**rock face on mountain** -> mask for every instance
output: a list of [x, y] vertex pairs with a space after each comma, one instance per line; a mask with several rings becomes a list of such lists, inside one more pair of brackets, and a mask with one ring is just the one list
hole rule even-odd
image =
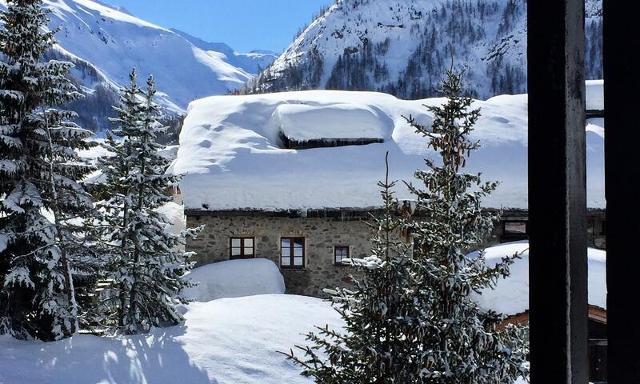
[[[276, 55], [265, 52], [255, 52], [247, 54], [238, 54], [225, 44], [205, 42], [182, 32], [167, 29], [133, 16], [121, 9], [117, 9], [92, 0], [44, 0], [45, 5], [50, 9], [50, 29], [58, 28], [56, 38], [59, 43], [55, 50], [48, 54], [50, 58], [72, 61], [75, 65], [72, 75], [86, 97], [70, 106], [80, 115], [79, 121], [84, 127], [97, 131], [110, 128], [107, 118], [112, 114], [111, 104], [117, 100], [116, 90], [128, 82], [128, 75], [134, 66], [143, 81], [150, 73], [155, 76], [159, 92], [159, 102], [169, 114], [182, 112], [190, 101], [206, 96], [224, 94], [240, 87], [255, 74], [270, 64]], [[0, 10], [6, 9], [6, 0], [0, 0]]]
[[[434, 96], [437, 92], [437, 86], [445, 69], [451, 67], [464, 68], [471, 95], [483, 99], [498, 94], [526, 93], [526, 0], [337, 0], [299, 35], [286, 51], [268, 68], [247, 84], [247, 93], [258, 93], [289, 90], [318, 89], [372, 90], [390, 93], [400, 97], [413, 99]], [[602, 46], [601, 0], [586, 0], [587, 62], [587, 78], [602, 78], [601, 54]]]

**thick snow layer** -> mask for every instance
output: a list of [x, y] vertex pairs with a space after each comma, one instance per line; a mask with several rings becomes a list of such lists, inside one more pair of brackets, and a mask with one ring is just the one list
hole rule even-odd
[[[413, 115], [420, 123], [430, 125], [433, 117], [422, 104], [433, 105], [442, 103], [443, 99], [403, 100], [382, 93], [335, 91], [308, 91], [245, 96], [221, 96], [205, 98], [191, 103], [180, 137], [180, 148], [172, 171], [185, 175], [181, 187], [186, 208], [210, 210], [257, 209], [272, 210], [334, 208], [367, 208], [381, 205], [377, 182], [384, 177], [384, 153], [389, 151], [391, 179], [412, 181], [415, 170], [425, 168], [423, 157], [437, 158], [437, 154], [427, 150], [428, 140], [416, 134], [402, 116]], [[528, 208], [527, 187], [527, 95], [505, 95], [474, 103], [482, 112], [472, 138], [481, 140], [482, 148], [471, 155], [468, 171], [483, 173], [485, 180], [496, 180], [502, 182], [494, 194], [484, 202], [489, 207]], [[604, 132], [602, 119], [591, 119], [587, 131], [588, 157], [588, 205], [592, 208], [604, 208]], [[278, 134], [283, 119], [286, 131], [305, 138], [322, 136], [332, 138], [348, 135], [359, 136], [376, 132], [385, 142], [380, 144], [299, 150], [281, 149]], [[398, 183], [396, 192], [399, 198], [411, 198], [404, 184]]]
[[[511, 274], [508, 278], [499, 281], [495, 290], [484, 290], [481, 295], [473, 295], [483, 309], [490, 309], [506, 315], [511, 315], [525, 312], [529, 307], [529, 271], [528, 264], [529, 260], [528, 241], [504, 244], [486, 249], [487, 264], [492, 265], [500, 261], [503, 257], [518, 254], [522, 257], [510, 268]], [[606, 251], [588, 248], [588, 298], [589, 304], [606, 309]]]
[[278, 351], [288, 351], [292, 346], [306, 343], [304, 335], [316, 325], [328, 325], [334, 328], [340, 328], [342, 323], [334, 309], [320, 299], [288, 295], [262, 295], [241, 298], [216, 300], [206, 303], [193, 303], [189, 305], [184, 326], [153, 330], [148, 336], [136, 336], [117, 338], [99, 338], [94, 336], [80, 335], [64, 341], [47, 343], [18, 341], [6, 336], [0, 336], [0, 383], [7, 384], [38, 383], [67, 384], [72, 383], [95, 384], [173, 384], [177, 383], [202, 384], [299, 384], [312, 382], [299, 375], [299, 368], [286, 361]]
[[274, 123], [283, 132], [286, 137], [300, 141], [327, 139], [383, 139], [385, 128], [384, 120], [372, 109], [364, 105], [359, 105], [355, 104], [343, 104], [329, 105], [319, 108], [308, 105], [284, 104], [277, 107], [273, 115]]
[[604, 111], [604, 80], [586, 80], [586, 100], [587, 98], [586, 109], [589, 110], [600, 111]]
[[271, 260], [260, 258], [244, 260], [231, 260], [203, 266], [192, 270], [187, 278], [198, 285], [184, 290], [185, 297], [198, 302], [204, 302], [221, 298], [230, 298], [266, 294], [282, 294], [286, 291], [283, 277], [278, 268]]

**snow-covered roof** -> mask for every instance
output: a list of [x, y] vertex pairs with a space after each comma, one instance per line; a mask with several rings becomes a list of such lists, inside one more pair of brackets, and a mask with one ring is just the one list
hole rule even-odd
[[[498, 312], [507, 315], [513, 315], [525, 312], [529, 309], [529, 245], [527, 241], [508, 243], [486, 249], [485, 254], [487, 265], [494, 265], [504, 257], [516, 254], [521, 256], [510, 269], [510, 276], [503, 280], [499, 280], [495, 290], [487, 289], [480, 295], [474, 295], [474, 298], [481, 308]], [[606, 298], [607, 294], [606, 283], [606, 251], [588, 248], [588, 304], [606, 309]]]
[[[187, 210], [229, 210], [250, 209], [271, 210], [341, 208], [369, 208], [381, 205], [377, 181], [383, 178], [385, 152], [389, 151], [391, 179], [412, 181], [415, 170], [425, 168], [423, 157], [437, 158], [437, 154], [427, 150], [427, 139], [416, 134], [403, 117], [411, 115], [426, 126], [432, 122], [432, 114], [423, 106], [443, 103], [441, 98], [407, 101], [383, 93], [336, 91], [305, 91], [260, 95], [238, 96], [215, 96], [191, 102], [181, 134], [178, 155], [173, 167], [173, 172], [186, 175], [180, 185]], [[500, 180], [500, 186], [485, 202], [485, 206], [497, 208], [527, 208], [527, 95], [505, 95], [473, 103], [482, 110], [473, 138], [481, 140], [482, 148], [471, 154], [468, 170], [482, 172], [486, 180]], [[590, 208], [604, 208], [604, 119], [590, 119], [587, 127], [588, 161], [588, 203]], [[301, 140], [332, 139], [382, 138], [384, 143], [298, 150], [284, 149], [281, 144], [282, 133]], [[396, 189], [397, 197], [404, 199], [412, 198], [401, 182]]]
[[586, 111], [604, 111], [604, 80], [586, 80]]

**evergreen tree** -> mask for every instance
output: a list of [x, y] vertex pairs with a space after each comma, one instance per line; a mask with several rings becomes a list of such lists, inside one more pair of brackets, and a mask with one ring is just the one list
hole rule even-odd
[[410, 256], [410, 246], [397, 235], [405, 224], [404, 219], [398, 215], [399, 209], [392, 190], [396, 182], [389, 182], [387, 158], [387, 170], [385, 181], [379, 182], [384, 208], [381, 217], [373, 217], [370, 226], [374, 231], [371, 256], [363, 259], [352, 259], [347, 261], [355, 270], [353, 287], [326, 291], [332, 294], [332, 303], [345, 322], [345, 332], [318, 327], [318, 333], [310, 333], [306, 338], [313, 346], [295, 347], [304, 352], [304, 357], [298, 357], [292, 349], [287, 357], [303, 367], [303, 376], [312, 377], [319, 383], [411, 383], [420, 371], [420, 360], [415, 358], [419, 353], [419, 331], [414, 325], [418, 308], [414, 305], [414, 290], [417, 284], [411, 271], [416, 269], [415, 262]]
[[135, 71], [132, 71], [130, 86], [122, 92], [121, 107], [116, 108], [119, 117], [114, 120], [119, 125], [105, 145], [115, 155], [103, 160], [101, 167], [107, 179], [107, 199], [101, 205], [105, 214], [106, 229], [105, 238], [109, 249], [110, 259], [103, 278], [114, 283], [106, 302], [106, 324], [118, 326], [123, 332], [132, 334], [148, 331], [151, 327], [177, 324], [183, 319], [176, 309], [176, 304], [185, 302], [180, 295], [180, 290], [188, 284], [181, 276], [192, 267], [188, 260], [191, 254], [179, 250], [186, 235], [194, 235], [196, 230], [189, 230], [180, 237], [166, 232], [167, 220], [155, 210], [172, 199], [168, 194], [169, 189], [178, 182], [179, 177], [165, 173], [171, 162], [158, 152], [165, 147], [157, 143], [158, 135], [165, 130], [158, 121], [160, 113], [154, 98], [156, 92], [153, 77], [148, 78], [146, 92], [142, 93], [138, 88]]
[[[314, 378], [319, 383], [390, 383], [497, 384], [513, 382], [520, 376], [527, 376], [525, 363], [527, 348], [524, 328], [514, 326], [496, 327], [501, 317], [490, 311], [482, 311], [469, 295], [494, 286], [499, 278], [506, 276], [516, 254], [491, 267], [486, 266], [483, 255], [473, 257], [467, 255], [490, 231], [496, 218], [481, 209], [481, 200], [495, 189], [497, 183], [483, 183], [478, 175], [461, 173], [467, 156], [480, 145], [467, 139], [479, 115], [479, 110], [470, 110], [471, 99], [460, 96], [462, 90], [459, 76], [450, 70], [443, 84], [446, 104], [428, 108], [435, 116], [431, 127], [423, 127], [410, 117], [407, 121], [429, 140], [429, 146], [442, 156], [439, 164], [426, 159], [427, 170], [416, 171], [416, 178], [425, 185], [423, 190], [408, 184], [417, 201], [416, 218], [404, 221], [393, 218], [392, 182], [381, 183], [385, 212], [384, 217], [373, 222], [379, 233], [373, 240], [372, 256], [362, 260], [352, 260], [352, 264], [362, 276], [351, 289], [336, 289], [332, 302], [347, 325], [344, 331], [332, 330], [326, 327], [308, 335], [309, 347], [296, 347], [303, 351], [302, 358], [291, 351], [288, 357], [303, 367], [303, 375]], [[414, 240], [410, 247], [396, 240], [398, 229], [408, 227]]]
[[434, 116], [433, 124], [428, 127], [419, 124], [412, 118], [407, 119], [417, 132], [429, 139], [429, 147], [440, 155], [439, 161], [426, 160], [427, 169], [416, 172], [415, 177], [422, 185], [422, 189], [409, 184], [410, 191], [415, 195], [420, 218], [410, 223], [415, 243], [413, 256], [420, 266], [418, 271], [420, 286], [416, 296], [417, 302], [425, 310], [424, 321], [429, 324], [421, 340], [425, 364], [421, 381], [428, 383], [457, 383], [492, 384], [513, 382], [520, 376], [528, 376], [525, 364], [528, 349], [525, 329], [517, 326], [497, 327], [501, 317], [491, 311], [484, 311], [471, 299], [470, 294], [493, 288], [499, 279], [508, 276], [510, 266], [518, 255], [506, 257], [494, 266], [488, 267], [482, 253], [476, 258], [468, 253], [484, 240], [494, 227], [498, 217], [482, 209], [481, 201], [497, 187], [496, 182], [482, 182], [480, 174], [471, 174], [462, 172], [470, 153], [479, 147], [479, 142], [471, 141], [469, 137], [480, 114], [480, 109], [471, 109], [472, 99], [463, 96], [461, 75], [449, 69], [442, 84], [442, 92], [447, 99], [443, 105], [427, 107]]
[[46, 31], [48, 19], [41, 0], [10, 0], [1, 16], [4, 26], [0, 33], [0, 167], [0, 333], [7, 332], [18, 338], [58, 339], [73, 334], [77, 329], [77, 308], [73, 275], [75, 269], [74, 260], [83, 254], [81, 219], [93, 208], [92, 200], [77, 181], [89, 172], [91, 168], [78, 159], [77, 150], [90, 147], [86, 140], [92, 133], [70, 122], [75, 114], [55, 107], [78, 98], [79, 94], [67, 76], [72, 63], [53, 60], [44, 61], [43, 56], [54, 44], [54, 31]]

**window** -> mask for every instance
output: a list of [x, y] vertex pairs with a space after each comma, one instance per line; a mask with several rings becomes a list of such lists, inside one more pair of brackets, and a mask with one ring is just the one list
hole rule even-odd
[[528, 239], [528, 235], [527, 220], [508, 220], [502, 222], [503, 228], [503, 232], [501, 242], [506, 242], [524, 240]]
[[305, 239], [297, 237], [283, 237], [281, 240], [281, 261], [280, 265], [284, 268], [298, 269], [304, 268], [305, 264]]
[[254, 237], [232, 237], [230, 240], [230, 259], [241, 259], [254, 258], [255, 254]]
[[607, 339], [589, 339], [588, 343], [589, 367], [589, 381], [598, 384], [607, 382], [607, 346], [608, 344]]
[[504, 224], [504, 232], [508, 234], [526, 234], [527, 232], [527, 222], [525, 221], [505, 221]]
[[348, 246], [335, 246], [334, 250], [335, 258], [335, 264], [340, 265], [342, 265], [342, 261], [350, 257], [350, 250]]

